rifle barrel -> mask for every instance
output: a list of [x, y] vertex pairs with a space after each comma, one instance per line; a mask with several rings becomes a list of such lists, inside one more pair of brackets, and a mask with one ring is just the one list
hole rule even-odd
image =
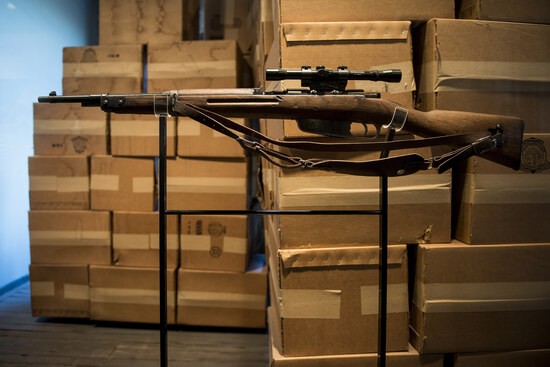
[[57, 96], [59, 95], [52, 95], [48, 96], [42, 96], [38, 97], [38, 103], [79, 103], [83, 106], [92, 107], [99, 107], [101, 100], [102, 95], [79, 95], [67, 96], [63, 95]]

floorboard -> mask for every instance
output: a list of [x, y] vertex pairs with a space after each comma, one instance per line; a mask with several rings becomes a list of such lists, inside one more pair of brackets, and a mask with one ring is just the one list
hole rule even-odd
[[[71, 367], [159, 367], [159, 331], [154, 326], [148, 325], [96, 322], [84, 319], [40, 318], [33, 317], [31, 313], [29, 284], [28, 282], [0, 296], [0, 367], [42, 366]], [[171, 327], [168, 336], [168, 352], [169, 366], [196, 367], [218, 366], [223, 367], [268, 367], [268, 338], [265, 332], [252, 330], [197, 328], [181, 328]]]

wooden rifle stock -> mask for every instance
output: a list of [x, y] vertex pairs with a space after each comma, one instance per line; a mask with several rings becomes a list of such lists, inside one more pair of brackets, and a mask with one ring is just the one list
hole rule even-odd
[[[84, 106], [97, 106], [108, 112], [138, 114], [159, 114], [163, 113], [180, 116], [187, 116], [190, 112], [188, 106], [195, 106], [226, 117], [255, 118], [311, 119], [326, 120], [326, 124], [338, 121], [368, 123], [380, 126], [389, 123], [397, 110], [405, 110], [397, 104], [387, 100], [367, 97], [362, 93], [338, 94], [322, 94], [278, 92], [264, 93], [257, 89], [243, 89], [212, 89], [172, 91], [160, 94], [69, 96], [57, 96], [53, 94], [47, 97], [39, 97], [39, 102], [60, 103], [72, 102], [80, 103]], [[499, 148], [484, 155], [487, 159], [514, 169], [519, 169], [523, 136], [523, 121], [515, 117], [455, 111], [437, 110], [426, 112], [408, 109], [403, 130], [422, 137], [430, 137], [469, 133], [485, 133], [489, 134], [497, 129], [501, 132], [501, 142]]]
[[[329, 123], [333, 121], [347, 121], [369, 123], [380, 126], [389, 123], [399, 105], [384, 99], [367, 98], [362, 94], [325, 94], [321, 95], [309, 94], [255, 94], [250, 90], [241, 90], [235, 89], [213, 94], [211, 90], [199, 91], [178, 91], [174, 109], [178, 114], [185, 115], [185, 104], [195, 105], [227, 117], [300, 119], [307, 118], [325, 120]], [[502, 130], [502, 144], [497, 151], [486, 153], [485, 157], [495, 162], [517, 170], [520, 166], [521, 149], [523, 138], [523, 121], [515, 117], [457, 111], [437, 110], [426, 112], [409, 109], [403, 130], [422, 137], [430, 137], [465, 133], [484, 132], [488, 133], [499, 126]]]

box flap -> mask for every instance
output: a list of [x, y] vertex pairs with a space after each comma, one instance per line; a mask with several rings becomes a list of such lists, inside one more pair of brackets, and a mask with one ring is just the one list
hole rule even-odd
[[294, 23], [288, 23], [282, 24], [282, 32], [284, 37], [287, 42], [322, 41], [333, 41], [374, 40], [378, 41], [383, 40], [402, 40], [406, 41], [409, 36], [410, 21], [403, 21], [385, 22], [381, 21], [379, 22], [326, 22], [320, 23], [316, 22]]
[[[377, 246], [364, 246], [362, 247], [345, 247], [323, 248], [313, 248], [295, 249], [279, 250], [279, 256], [285, 268], [301, 268], [325, 266], [342, 266], [365, 265], [377, 265], [379, 262], [378, 252], [379, 250]], [[389, 246], [388, 264], [401, 264], [404, 260], [406, 256], [406, 247], [399, 245]]]

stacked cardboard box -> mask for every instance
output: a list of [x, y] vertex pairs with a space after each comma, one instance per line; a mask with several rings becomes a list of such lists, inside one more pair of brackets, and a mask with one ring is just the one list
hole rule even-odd
[[[31, 282], [34, 314], [38, 316], [78, 316], [101, 320], [158, 323], [159, 236], [156, 189], [159, 148], [158, 120], [154, 116], [105, 114], [97, 109], [62, 105], [37, 105], [35, 109], [35, 156], [29, 159], [31, 210], [29, 214], [32, 259]], [[195, 34], [188, 25], [194, 21], [185, 14], [195, 8], [191, 3], [178, 0], [144, 4], [138, 1], [101, 0], [100, 5], [100, 45], [63, 48], [63, 94], [138, 93], [190, 88], [237, 87], [243, 84], [242, 54], [235, 40], [185, 41], [185, 34]], [[168, 322], [197, 325], [264, 327], [267, 292], [265, 261], [257, 260], [252, 267], [247, 216], [171, 216], [167, 217]], [[176, 209], [247, 209], [250, 199], [247, 195], [247, 163], [242, 148], [228, 138], [217, 135], [190, 120], [169, 118], [167, 129], [167, 154], [169, 158], [169, 204]], [[226, 294], [220, 300], [211, 295]], [[176, 318], [177, 302], [181, 317]]]
[[419, 245], [415, 251], [416, 259], [416, 269], [411, 320], [412, 342], [420, 353], [453, 353], [509, 351], [549, 348], [550, 338], [547, 331], [550, 326], [550, 294], [548, 264], [550, 249], [549, 243], [537, 244], [469, 245], [456, 241], [450, 244]]
[[[271, 294], [270, 323], [272, 365], [291, 365], [301, 363], [320, 365], [368, 363], [369, 354], [377, 351], [378, 272], [378, 218], [371, 216], [281, 216], [266, 220], [266, 243], [268, 248]], [[426, 20], [432, 16], [453, 17], [454, 2], [417, 1], [414, 5], [397, 2], [381, 7], [369, 1], [328, 3], [324, 1], [304, 3], [280, 0], [273, 3], [276, 16], [262, 16], [261, 30], [266, 29], [271, 18], [276, 22], [273, 44], [262, 65], [275, 68], [298, 69], [303, 65], [323, 65], [331, 69], [343, 64], [352, 70], [386, 69], [393, 68], [403, 70], [402, 82], [396, 84], [350, 81], [347, 88], [381, 93], [382, 97], [396, 102], [409, 109], [413, 108], [415, 82], [412, 58], [411, 22]], [[419, 242], [437, 238], [450, 242], [451, 197], [450, 174], [440, 176], [428, 173], [393, 180], [390, 185], [390, 230], [389, 282], [389, 297], [387, 350], [393, 352], [402, 351], [402, 357], [406, 359], [409, 338], [408, 325], [407, 252], [403, 243]], [[377, 178], [342, 175], [323, 172], [286, 169], [267, 164], [262, 166], [265, 207], [277, 209], [348, 209], [365, 210], [378, 208], [379, 182]], [[299, 130], [295, 121], [261, 121], [261, 130], [276, 139], [330, 141]], [[377, 157], [366, 154], [332, 154], [329, 158], [365, 160]], [[266, 85], [268, 90], [301, 87], [293, 82], [285, 81]], [[411, 352], [405, 365], [423, 365], [416, 352]], [[268, 31], [261, 37], [264, 49], [270, 43]], [[435, 365], [442, 364], [441, 356], [434, 356], [431, 360]], [[292, 155], [303, 155], [304, 151], [290, 151]], [[418, 153], [431, 157], [429, 149]]]
[[82, 107], [55, 105], [34, 105], [34, 140], [35, 156], [29, 157], [30, 209], [28, 214], [31, 260], [29, 269], [31, 286], [31, 307], [34, 316], [62, 317], [90, 317], [88, 269], [90, 265], [109, 265], [111, 261], [111, 220], [109, 211], [91, 211], [90, 188], [90, 155], [107, 153], [107, 120], [104, 112], [89, 111]]
[[546, 159], [547, 136], [550, 129], [543, 111], [549, 95], [550, 78], [547, 72], [540, 72], [536, 66], [550, 62], [550, 48], [546, 42], [550, 34], [550, 26], [533, 24], [486, 21], [433, 19], [420, 29], [418, 35], [418, 70], [420, 77], [419, 107], [425, 110], [438, 109], [451, 109], [518, 116], [525, 121], [526, 138], [522, 158], [522, 170], [518, 172], [503, 168], [479, 158], [472, 158], [461, 170], [457, 170], [455, 190], [457, 239], [468, 243], [531, 242], [543, 242], [549, 239], [544, 223], [549, 214], [547, 172], [550, 165]]
[[544, 69], [550, 58], [549, 36], [550, 26], [536, 23], [547, 23], [548, 3], [535, 1], [521, 4], [511, 1], [465, 0], [459, 3], [459, 16], [467, 19], [433, 19], [419, 27], [413, 35], [415, 52], [415, 71], [419, 87], [417, 106], [423, 110], [444, 109], [518, 116], [526, 123], [520, 170], [516, 171], [499, 166], [480, 157], [471, 158], [453, 172], [453, 244], [421, 244], [411, 252], [416, 268], [411, 315], [411, 341], [420, 353], [449, 353], [455, 366], [484, 366], [545, 365], [550, 345], [546, 332], [550, 298], [547, 265], [549, 234], [546, 223], [549, 214], [547, 173], [550, 166], [546, 156], [549, 127], [543, 112], [548, 98], [549, 74]]

